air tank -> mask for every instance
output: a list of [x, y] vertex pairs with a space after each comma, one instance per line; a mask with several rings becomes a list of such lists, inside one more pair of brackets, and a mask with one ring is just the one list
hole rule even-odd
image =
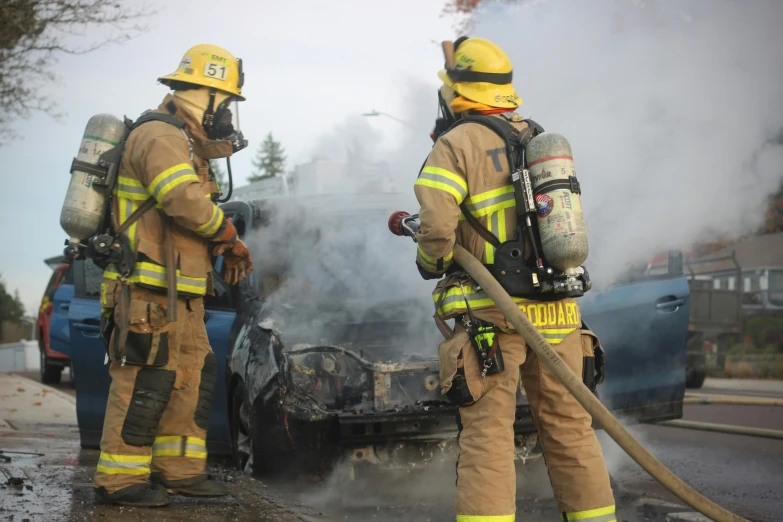
[[[61, 213], [60, 223], [63, 230], [68, 234], [70, 245], [74, 246], [98, 233], [104, 221], [108, 195], [93, 188], [93, 184], [98, 178], [93, 175], [74, 168]], [[98, 164], [99, 156], [119, 144], [127, 129], [121, 120], [111, 114], [99, 114], [89, 118], [76, 159], [91, 164]]]
[[571, 275], [575, 269], [584, 263], [588, 255], [588, 241], [581, 201], [570, 144], [562, 135], [550, 132], [544, 132], [533, 138], [526, 147], [527, 162], [536, 202], [538, 224], [544, 260], [551, 267]]

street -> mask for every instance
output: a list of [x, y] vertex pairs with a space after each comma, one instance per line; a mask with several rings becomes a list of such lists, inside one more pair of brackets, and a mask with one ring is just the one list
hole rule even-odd
[[[230, 482], [234, 495], [221, 500], [196, 500], [177, 497], [169, 508], [154, 510], [92, 506], [92, 475], [99, 452], [79, 449], [74, 402], [67, 380], [57, 389], [11, 373], [0, 376], [0, 451], [0, 473], [0, 520], [25, 521], [92, 520], [307, 521], [453, 521], [454, 468], [451, 464], [438, 469], [415, 470], [403, 476], [373, 473], [350, 480], [341, 468], [324, 480], [304, 476], [295, 481], [250, 478], [230, 468], [227, 463], [211, 462], [209, 472], [219, 480]], [[754, 522], [780, 520], [783, 507], [783, 441], [660, 426], [636, 425], [630, 429], [659, 459], [692, 486], [716, 502]], [[601, 433], [607, 465], [614, 481], [619, 520], [662, 522], [669, 520], [707, 520], [694, 513], [655, 482]], [[528, 521], [558, 520], [558, 516], [542, 459], [532, 459], [518, 469], [518, 519]], [[783, 430], [783, 408], [763, 406], [686, 405], [684, 419]], [[698, 394], [740, 394], [783, 398], [783, 381], [731, 381], [710, 379]]]

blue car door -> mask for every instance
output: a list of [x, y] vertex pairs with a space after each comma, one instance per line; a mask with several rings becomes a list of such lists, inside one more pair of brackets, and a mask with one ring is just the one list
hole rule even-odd
[[50, 349], [71, 357], [71, 351], [69, 325], [69, 309], [74, 294], [73, 279], [73, 270], [70, 268], [65, 268], [58, 286], [54, 293], [52, 300], [52, 313], [50, 321], [49, 332]]
[[232, 292], [222, 280], [223, 259], [221, 255], [216, 260], [213, 267], [215, 296], [205, 296], [205, 307], [206, 311], [205, 324], [211, 347], [216, 357], [217, 367], [217, 376], [213, 399], [208, 436], [208, 451], [212, 454], [231, 454], [230, 432], [228, 423], [226, 370], [229, 336], [236, 317], [235, 305], [232, 300]]
[[579, 300], [584, 320], [600, 339], [606, 358], [606, 380], [599, 388], [599, 394], [603, 402], [616, 413], [644, 421], [680, 418], [685, 387], [685, 357], [689, 310], [689, 286], [686, 278], [680, 275], [638, 281], [614, 287], [602, 293], [589, 293]]
[[72, 266], [74, 285], [74, 291], [69, 310], [70, 353], [75, 381], [77, 408], [77, 416], [82, 447], [98, 447], [100, 442], [110, 382], [108, 368], [105, 364], [106, 350], [100, 338], [100, 305], [99, 300], [102, 271], [89, 260], [83, 261], [75, 261]]

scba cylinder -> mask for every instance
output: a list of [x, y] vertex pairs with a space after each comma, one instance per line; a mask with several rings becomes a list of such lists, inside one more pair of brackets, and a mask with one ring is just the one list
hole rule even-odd
[[537, 218], [544, 260], [553, 268], [568, 273], [583, 264], [588, 255], [588, 241], [581, 201], [570, 144], [562, 135], [549, 132], [544, 132], [533, 138], [527, 146], [527, 162], [534, 191], [537, 210]]
[[[98, 177], [74, 168], [61, 213], [60, 222], [62, 229], [69, 235], [69, 244], [74, 245], [96, 234], [104, 221], [108, 195], [95, 189], [93, 185]], [[121, 120], [110, 114], [99, 114], [91, 117], [85, 129], [76, 160], [97, 165], [101, 154], [116, 146], [123, 138], [126, 128]]]

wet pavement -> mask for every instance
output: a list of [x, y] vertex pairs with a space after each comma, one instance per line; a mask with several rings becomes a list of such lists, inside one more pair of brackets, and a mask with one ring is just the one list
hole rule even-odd
[[[99, 452], [80, 449], [75, 416], [75, 399], [67, 393], [15, 375], [0, 375], [0, 521], [183, 521], [324, 522], [328, 521], [373, 522], [421, 521], [426, 522], [453, 522], [454, 464], [389, 474], [356, 469], [355, 480], [349, 479], [346, 467], [340, 467], [326, 479], [301, 476], [297, 480], [253, 479], [230, 468], [227, 463], [211, 462], [209, 472], [215, 480], [229, 482], [233, 495], [222, 499], [195, 499], [175, 496], [171, 506], [158, 509], [124, 508], [92, 504], [92, 477]], [[634, 426], [630, 429], [656, 456], [690, 484], [719, 503], [754, 522], [780, 520], [783, 507], [783, 441], [657, 426]], [[646, 475], [606, 437], [602, 436], [607, 463], [614, 481], [619, 521], [636, 522], [697, 521], [706, 519], [692, 512]], [[518, 472], [518, 521], [539, 522], [559, 519], [542, 459], [530, 459]], [[749, 406], [687, 405], [685, 419], [777, 429], [783, 429], [783, 408]], [[733, 393], [737, 391], [708, 382], [710, 393]]]

